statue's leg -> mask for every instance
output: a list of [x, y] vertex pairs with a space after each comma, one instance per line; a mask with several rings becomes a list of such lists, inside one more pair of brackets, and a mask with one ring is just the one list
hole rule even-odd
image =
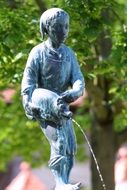
[[73, 155], [69, 155], [68, 154], [67, 159], [65, 166], [65, 170], [66, 182], [67, 184], [69, 182], [69, 178], [72, 167], [73, 167], [74, 157]]
[[45, 124], [45, 128], [42, 128], [42, 129], [50, 144], [51, 148], [51, 155], [50, 159], [49, 166], [55, 178], [56, 183], [56, 187], [55, 190], [78, 190], [80, 187], [80, 183], [74, 184], [75, 185], [68, 184], [70, 172], [72, 168], [73, 164], [73, 160], [74, 154], [76, 147], [75, 136], [73, 131], [71, 122], [66, 120], [61, 123], [64, 125], [60, 126], [57, 126], [54, 124], [50, 122], [46, 122]]
[[73, 166], [74, 161], [74, 157], [76, 150], [76, 139], [72, 124], [72, 120], [66, 120], [66, 126], [64, 128], [66, 132], [65, 131], [66, 135], [67, 143], [66, 156], [67, 160], [66, 158], [65, 168], [64, 166], [65, 171], [64, 173], [66, 180], [67, 185], [64, 185], [66, 186], [62, 189], [60, 190], [79, 190], [81, 185], [81, 183], [80, 182], [73, 185], [71, 184], [69, 184], [69, 178], [71, 170]]
[[76, 151], [76, 139], [72, 124], [72, 121], [70, 120], [66, 120], [66, 126], [64, 128], [66, 135], [67, 142], [66, 157], [67, 158], [66, 161], [67, 159], [65, 166], [65, 167], [66, 173], [65, 171], [66, 178], [66, 182], [68, 183], [71, 170], [73, 166], [74, 162], [74, 155]]
[[62, 186], [66, 183], [66, 179], [65, 175], [63, 175], [65, 164], [67, 161], [66, 155], [66, 151], [67, 141], [65, 131], [63, 130], [63, 126], [59, 125], [58, 127], [56, 124], [49, 122], [45, 122], [45, 126], [43, 127], [42, 125], [42, 130], [45, 135], [47, 138], [50, 144], [51, 150], [51, 154], [50, 159], [49, 166], [55, 178], [56, 184], [56, 186]]

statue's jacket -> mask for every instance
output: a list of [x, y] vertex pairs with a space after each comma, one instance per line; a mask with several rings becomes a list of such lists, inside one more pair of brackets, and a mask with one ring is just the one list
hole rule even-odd
[[83, 94], [84, 86], [84, 79], [82, 74], [80, 70], [80, 67], [75, 56], [74, 52], [68, 47], [64, 44], [61, 45], [57, 50], [58, 51], [54, 51], [54, 49], [49, 48], [45, 41], [43, 42], [33, 48], [30, 53], [27, 61], [23, 76], [21, 90], [22, 96], [28, 96], [29, 98], [30, 99], [35, 88], [44, 88], [52, 91], [55, 92], [60, 95], [60, 94], [64, 92], [70, 87], [77, 91], [77, 96], [81, 96]]
[[[21, 90], [23, 98], [23, 102], [24, 108], [26, 103], [31, 101], [33, 91], [38, 88], [41, 88], [49, 90], [54, 92], [58, 94], [59, 95], [64, 92], [68, 90], [70, 86], [75, 93], [78, 98], [79, 97], [83, 94], [84, 88], [84, 79], [82, 74], [80, 70], [80, 67], [77, 61], [74, 53], [70, 48], [63, 44], [60, 47], [57, 51], [53, 50], [54, 49], [49, 48], [45, 42], [43, 42], [32, 49], [29, 55], [24, 72], [22, 82]], [[62, 125], [60, 125], [65, 127], [57, 127], [57, 129], [55, 125], [56, 130], [55, 133], [54, 138], [58, 139], [58, 142], [56, 142], [55, 147], [56, 152], [60, 152], [59, 153], [61, 156], [63, 149], [59, 148], [58, 149], [57, 143], [58, 145], [61, 141], [60, 146], [61, 148], [61, 143], [64, 148], [64, 151], [68, 152], [68, 154], [72, 154], [75, 152], [76, 148], [75, 137], [74, 132], [72, 126], [72, 122], [69, 118], [68, 120], [64, 119], [62, 121]], [[45, 132], [46, 126], [49, 125], [47, 120], [41, 124], [44, 134]], [[27, 117], [29, 116], [29, 113], [26, 113]], [[54, 156], [52, 156], [53, 158], [52, 159], [54, 160]], [[60, 160], [61, 158], [63, 159], [60, 155]], [[57, 160], [56, 156], [55, 160]]]

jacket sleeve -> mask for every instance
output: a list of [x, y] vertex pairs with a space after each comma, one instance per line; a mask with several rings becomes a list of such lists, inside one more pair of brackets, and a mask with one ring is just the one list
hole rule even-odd
[[80, 67], [78, 63], [75, 55], [73, 51], [71, 49], [72, 53], [71, 60], [72, 65], [71, 74], [71, 83], [72, 89], [74, 93], [74, 98], [75, 100], [81, 96], [83, 95], [85, 86], [85, 83], [83, 75], [81, 72]]
[[22, 95], [24, 110], [26, 106], [31, 100], [31, 97], [34, 90], [37, 86], [38, 76], [38, 60], [39, 62], [38, 54], [35, 48], [33, 48], [30, 53], [27, 61], [25, 69], [23, 75], [21, 86], [21, 95]]

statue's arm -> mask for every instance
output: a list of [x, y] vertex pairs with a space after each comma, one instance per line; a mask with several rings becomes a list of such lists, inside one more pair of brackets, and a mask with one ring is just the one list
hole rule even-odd
[[79, 97], [83, 95], [85, 86], [85, 83], [83, 75], [81, 72], [80, 67], [75, 56], [73, 52], [72, 53], [72, 61], [71, 76], [71, 82], [70, 80], [72, 88], [72, 89], [65, 91], [62, 95], [63, 99], [67, 102], [70, 103], [74, 101], [79, 98]]
[[37, 57], [37, 52], [36, 54], [35, 50], [32, 50], [29, 55], [26, 65], [23, 75], [21, 86], [21, 91], [23, 106], [25, 110], [26, 114], [28, 118], [33, 119], [32, 113], [30, 105], [32, 94], [37, 85], [38, 74], [37, 61], [38, 60]]

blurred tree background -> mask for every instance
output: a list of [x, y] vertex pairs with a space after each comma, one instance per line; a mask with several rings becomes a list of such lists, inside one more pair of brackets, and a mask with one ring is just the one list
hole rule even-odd
[[[115, 154], [120, 144], [126, 140], [127, 128], [127, 78], [127, 17], [127, 6], [125, 0], [81, 0], [77, 2], [77, 0], [5, 0], [1, 0], [0, 3], [0, 93], [0, 164], [1, 176], [3, 172], [7, 168], [7, 164], [16, 156], [20, 156], [25, 160], [29, 161], [33, 166], [41, 164], [48, 161], [49, 153], [49, 146], [37, 123], [29, 121], [25, 116], [21, 103], [20, 86], [23, 72], [27, 58], [31, 48], [42, 41], [39, 31], [39, 17], [47, 8], [56, 7], [62, 8], [68, 12], [70, 16], [70, 32], [69, 37], [66, 42], [77, 54], [78, 59], [85, 77], [87, 97], [82, 108], [76, 111], [75, 118], [83, 128], [89, 132], [92, 146], [100, 166], [102, 174], [108, 189], [113, 189], [114, 185], [114, 166]], [[77, 158], [80, 161], [85, 159], [84, 145], [84, 140], [79, 130], [75, 126], [78, 142], [79, 152]], [[101, 190], [101, 183], [97, 173], [95, 165], [91, 158], [92, 178], [92, 189]], [[4, 100], [2, 92], [7, 89], [14, 89], [15, 93], [10, 104]]]

